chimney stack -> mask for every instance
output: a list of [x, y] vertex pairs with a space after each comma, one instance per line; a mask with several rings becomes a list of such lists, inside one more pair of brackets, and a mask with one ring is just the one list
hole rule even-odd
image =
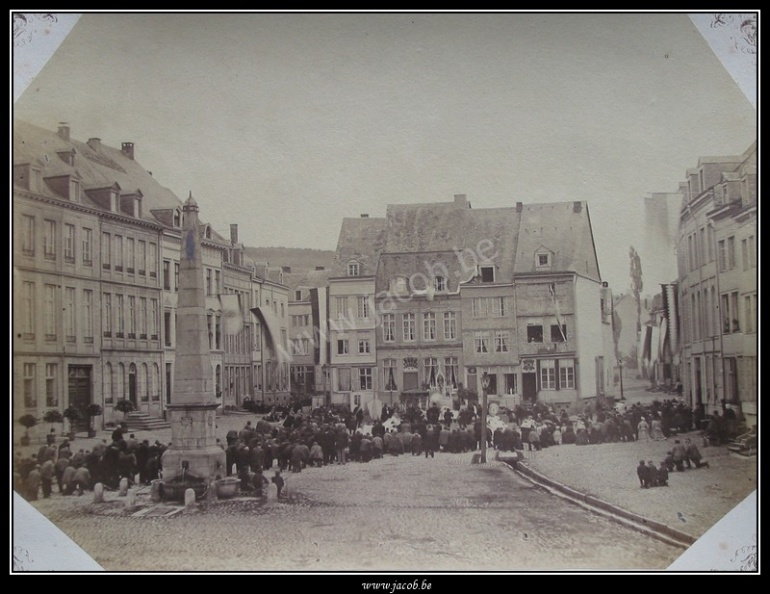
[[235, 246], [238, 242], [238, 224], [230, 224], [230, 236], [231, 244]]
[[125, 156], [134, 161], [134, 142], [123, 142], [122, 144], [121, 151]]
[[68, 123], [64, 122], [60, 122], [58, 129], [58, 136], [66, 141], [70, 141], [70, 128]]
[[90, 138], [87, 142], [88, 146], [95, 151], [99, 152], [101, 149], [101, 139], [97, 138]]

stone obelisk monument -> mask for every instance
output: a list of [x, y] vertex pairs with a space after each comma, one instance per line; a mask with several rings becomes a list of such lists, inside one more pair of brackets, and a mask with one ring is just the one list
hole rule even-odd
[[214, 480], [226, 476], [225, 453], [216, 443], [216, 410], [218, 406], [211, 363], [205, 301], [204, 280], [198, 219], [198, 206], [191, 194], [183, 206], [184, 216], [180, 262], [176, 330], [176, 345], [172, 394], [171, 401], [167, 406], [170, 417], [172, 436], [171, 446], [167, 448], [162, 458], [163, 482], [185, 477], [202, 480]]

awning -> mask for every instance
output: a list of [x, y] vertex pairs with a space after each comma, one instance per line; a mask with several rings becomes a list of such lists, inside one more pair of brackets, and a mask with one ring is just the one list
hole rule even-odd
[[258, 319], [266, 330], [266, 336], [269, 341], [270, 348], [275, 352], [279, 362], [291, 362], [292, 358], [291, 354], [287, 349], [287, 345], [282, 345], [281, 324], [280, 319], [276, 316], [274, 312], [268, 308], [257, 307], [249, 309]]

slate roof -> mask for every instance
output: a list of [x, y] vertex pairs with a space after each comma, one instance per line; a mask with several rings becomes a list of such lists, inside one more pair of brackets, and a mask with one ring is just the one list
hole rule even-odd
[[360, 276], [371, 276], [375, 274], [380, 253], [384, 246], [386, 235], [386, 218], [345, 218], [343, 220], [330, 276], [335, 277], [347, 276], [347, 265], [352, 259], [360, 263]]

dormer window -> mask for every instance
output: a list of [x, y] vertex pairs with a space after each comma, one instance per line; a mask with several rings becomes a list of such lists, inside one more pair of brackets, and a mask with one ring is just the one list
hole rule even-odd
[[204, 233], [205, 238], [207, 239], [211, 239], [212, 236], [211, 231], [211, 227], [207, 225], [205, 228]]
[[174, 212], [173, 219], [173, 226], [177, 228], [181, 227], [181, 214], [179, 210], [175, 210]]
[[398, 277], [391, 282], [392, 292], [398, 295], [404, 295], [408, 294], [408, 283], [406, 277]]
[[434, 279], [434, 287], [435, 291], [440, 292], [446, 291], [446, 281], [445, 277], [441, 276], [436, 276]]
[[544, 248], [540, 248], [535, 254], [535, 268], [538, 270], [551, 269], [553, 262], [552, 258], [553, 254], [548, 250]]
[[487, 283], [491, 283], [495, 281], [494, 266], [479, 266], [479, 273], [482, 282]]
[[347, 276], [360, 276], [360, 264], [356, 261], [352, 261], [347, 264]]

